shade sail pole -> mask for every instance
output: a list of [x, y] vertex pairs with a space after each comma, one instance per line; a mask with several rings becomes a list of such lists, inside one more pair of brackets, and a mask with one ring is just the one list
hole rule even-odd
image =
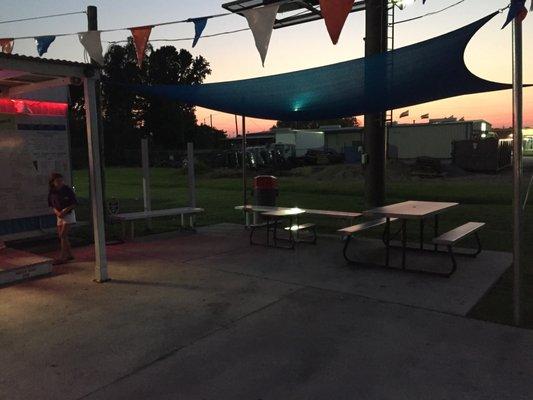
[[[365, 185], [365, 202], [368, 207], [374, 207], [383, 205], [385, 200], [386, 147], [386, 138], [387, 132], [385, 116], [385, 112], [373, 112], [364, 114], [364, 134], [363, 138], [365, 155], [364, 169]], [[387, 46], [388, 0], [366, 0], [365, 15], [366, 13], [365, 58], [386, 52]], [[369, 77], [386, 81], [386, 69], [382, 67], [377, 69], [368, 64], [365, 67], [365, 92], [371, 93], [373, 83]]]
[[99, 129], [96, 84], [96, 78], [84, 78], [84, 90], [87, 133], [90, 187], [92, 220], [94, 241], [95, 257], [95, 281], [102, 282], [109, 280], [107, 266], [105, 230], [104, 217], [102, 173], [99, 140]]
[[242, 176], [243, 182], [242, 180], [243, 192], [243, 206], [247, 205], [247, 182], [246, 159], [246, 151], [247, 147], [246, 138], [246, 122], [244, 114], [242, 117]]
[[521, 266], [522, 237], [523, 223], [522, 194], [522, 186], [523, 164], [522, 155], [523, 135], [522, 131], [523, 123], [523, 71], [522, 48], [522, 18], [516, 17], [513, 23], [513, 125], [514, 129], [513, 136], [513, 190], [514, 194], [513, 199], [513, 268], [514, 272], [513, 293], [513, 316], [514, 324], [518, 326], [521, 324], [521, 277], [522, 273]]

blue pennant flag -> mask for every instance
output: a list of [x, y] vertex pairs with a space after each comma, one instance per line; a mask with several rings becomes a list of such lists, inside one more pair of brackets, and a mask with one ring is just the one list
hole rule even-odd
[[47, 52], [49, 47], [54, 40], [55, 40], [56, 36], [41, 36], [35, 38], [36, 42], [37, 51], [39, 55], [40, 56], [41, 56]]
[[193, 18], [189, 19], [189, 21], [194, 23], [195, 27], [195, 35], [192, 46], [194, 48], [198, 42], [206, 26], [208, 18], [206, 17], [202, 17], [200, 18]]
[[522, 20], [526, 17], [528, 12], [525, 6], [526, 0], [512, 0], [510, 5], [508, 14], [505, 22], [502, 28], [504, 28], [512, 21], [516, 18]]

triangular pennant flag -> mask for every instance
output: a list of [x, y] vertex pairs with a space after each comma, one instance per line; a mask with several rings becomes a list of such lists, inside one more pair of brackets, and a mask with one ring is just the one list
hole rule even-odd
[[14, 39], [10, 38], [4, 38], [0, 39], [0, 49], [2, 53], [7, 54], [11, 54], [13, 50], [14, 44]]
[[339, 38], [344, 25], [347, 18], [352, 9], [355, 0], [320, 0], [321, 13], [323, 17], [329, 34], [333, 44], [337, 44]]
[[55, 40], [56, 36], [41, 36], [35, 38], [38, 55], [41, 56], [47, 52], [49, 47], [54, 40]]
[[189, 21], [194, 23], [195, 29], [195, 36], [192, 45], [193, 49], [194, 48], [198, 42], [206, 26], [208, 18], [206, 17], [203, 17], [199, 18], [193, 18], [189, 19]]
[[100, 35], [100, 31], [86, 31], [78, 34], [79, 40], [82, 45], [89, 55], [90, 58], [102, 66], [104, 64], [104, 60], [102, 47]]
[[512, 0], [510, 5], [508, 15], [507, 13], [507, 18], [502, 28], [503, 29], [512, 21], [516, 18], [519, 18], [520, 21], [524, 20], [528, 13], [527, 9], [525, 5], [526, 0]]
[[245, 10], [240, 12], [246, 19], [254, 37], [257, 50], [260, 54], [263, 66], [264, 65], [275, 21], [279, 8], [279, 3], [258, 8]]
[[152, 26], [144, 26], [140, 27], [130, 28], [133, 38], [134, 45], [137, 57], [137, 64], [139, 68], [141, 68], [145, 55], [146, 49], [150, 34], [151, 34]]

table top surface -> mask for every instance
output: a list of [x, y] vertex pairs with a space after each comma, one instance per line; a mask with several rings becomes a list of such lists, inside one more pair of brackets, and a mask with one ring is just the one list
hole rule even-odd
[[263, 212], [262, 215], [269, 217], [287, 217], [300, 215], [305, 213], [306, 211], [301, 209], [295, 208], [291, 209], [287, 209], [283, 210], [271, 211]]
[[411, 201], [407, 201], [405, 202], [399, 203], [372, 209], [363, 212], [363, 215], [368, 216], [376, 216], [392, 218], [411, 219], [416, 219], [425, 218], [439, 214], [451, 208], [458, 206], [458, 203], [446, 202]]

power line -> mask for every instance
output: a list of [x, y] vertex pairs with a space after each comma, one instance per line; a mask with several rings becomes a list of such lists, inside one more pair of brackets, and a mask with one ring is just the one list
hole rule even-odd
[[[217, 14], [201, 17], [192, 18], [177, 20], [170, 21], [159, 23], [151, 24], [120, 28], [105, 29], [97, 30], [101, 33], [104, 33], [121, 31], [128, 30], [134, 28], [147, 26], [152, 27], [170, 25], [174, 24], [187, 23], [193, 22], [197, 19], [204, 18], [209, 19], [222, 17], [234, 14], [229, 12], [227, 13]], [[73, 36], [81, 34], [79, 33], [84, 33], [87, 31], [83, 31], [79, 32], [69, 33], [49, 34], [52, 36], [58, 37]], [[34, 35], [32, 36], [14, 37], [13, 40], [18, 40], [33, 39], [37, 36]]]
[[35, 20], [51, 18], [58, 17], [74, 15], [81, 14], [86, 14], [86, 11], [79, 11], [77, 12], [72, 12], [56, 14], [53, 14], [41, 16], [23, 18], [19, 19], [9, 20], [0, 21], [0, 24], [14, 23], [19, 22]]
[[[212, 34], [206, 35], [202, 35], [202, 39], [207, 38], [221, 36], [240, 32], [249, 31], [251, 28], [242, 28], [242, 29], [220, 32]], [[168, 42], [189, 41], [194, 40], [194, 38], [171, 38], [170, 39], [162, 38], [150, 39], [149, 42]], [[126, 43], [129, 40], [125, 40], [113, 41], [103, 41], [112, 44]]]
[[457, 2], [442, 9], [424, 14], [419, 16], [403, 20], [397, 21], [396, 20], [395, 24], [399, 24], [416, 20], [441, 13], [459, 5], [465, 2], [467, 0], [461, 0]]

